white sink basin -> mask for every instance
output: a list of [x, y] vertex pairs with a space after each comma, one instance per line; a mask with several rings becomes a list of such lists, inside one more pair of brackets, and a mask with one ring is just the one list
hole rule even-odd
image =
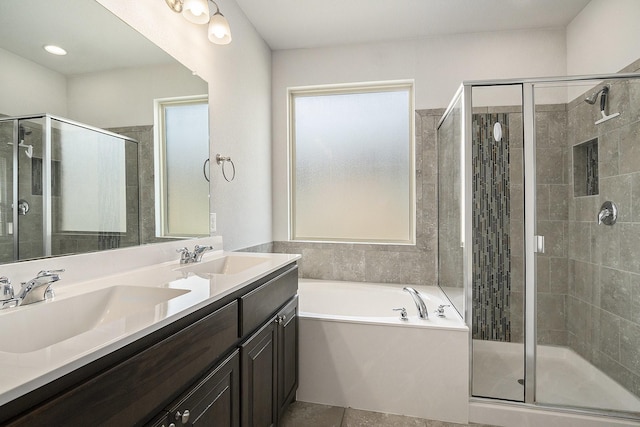
[[102, 324], [137, 313], [144, 311], [190, 291], [188, 290], [129, 286], [116, 286], [64, 299], [37, 303], [12, 309], [0, 315], [0, 352], [25, 353], [39, 350], [93, 329]]
[[191, 264], [185, 267], [178, 269], [184, 272], [192, 273], [205, 278], [208, 278], [212, 275], [230, 275], [237, 274], [256, 266], [267, 262], [268, 260], [264, 258], [236, 255], [231, 256], [227, 256], [207, 261]]

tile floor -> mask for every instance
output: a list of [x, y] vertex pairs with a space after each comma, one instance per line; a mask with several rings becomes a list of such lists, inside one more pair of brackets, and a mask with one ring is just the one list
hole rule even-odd
[[463, 427], [467, 426], [482, 427], [490, 427], [478, 424], [461, 424], [438, 421], [374, 412], [302, 402], [293, 402], [284, 415], [280, 427]]

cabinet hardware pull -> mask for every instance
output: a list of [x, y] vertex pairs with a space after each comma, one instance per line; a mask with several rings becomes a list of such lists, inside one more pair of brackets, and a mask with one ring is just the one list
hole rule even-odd
[[186, 424], [188, 422], [190, 414], [190, 410], [186, 410], [181, 414], [178, 410], [175, 415], [175, 419], [178, 421], [180, 421], [184, 424]]

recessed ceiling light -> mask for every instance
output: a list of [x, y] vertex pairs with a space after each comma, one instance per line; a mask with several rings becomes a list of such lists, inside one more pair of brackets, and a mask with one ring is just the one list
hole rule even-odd
[[44, 48], [46, 51], [54, 55], [62, 56], [67, 54], [66, 50], [58, 46], [52, 45], [45, 45]]

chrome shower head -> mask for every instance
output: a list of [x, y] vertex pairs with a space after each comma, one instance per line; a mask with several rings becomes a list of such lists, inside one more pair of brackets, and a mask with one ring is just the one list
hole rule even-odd
[[600, 96], [601, 92], [605, 97], [609, 90], [609, 86], [605, 85], [599, 90], [593, 93], [585, 98], [584, 101], [591, 105], [595, 104], [599, 94]]

